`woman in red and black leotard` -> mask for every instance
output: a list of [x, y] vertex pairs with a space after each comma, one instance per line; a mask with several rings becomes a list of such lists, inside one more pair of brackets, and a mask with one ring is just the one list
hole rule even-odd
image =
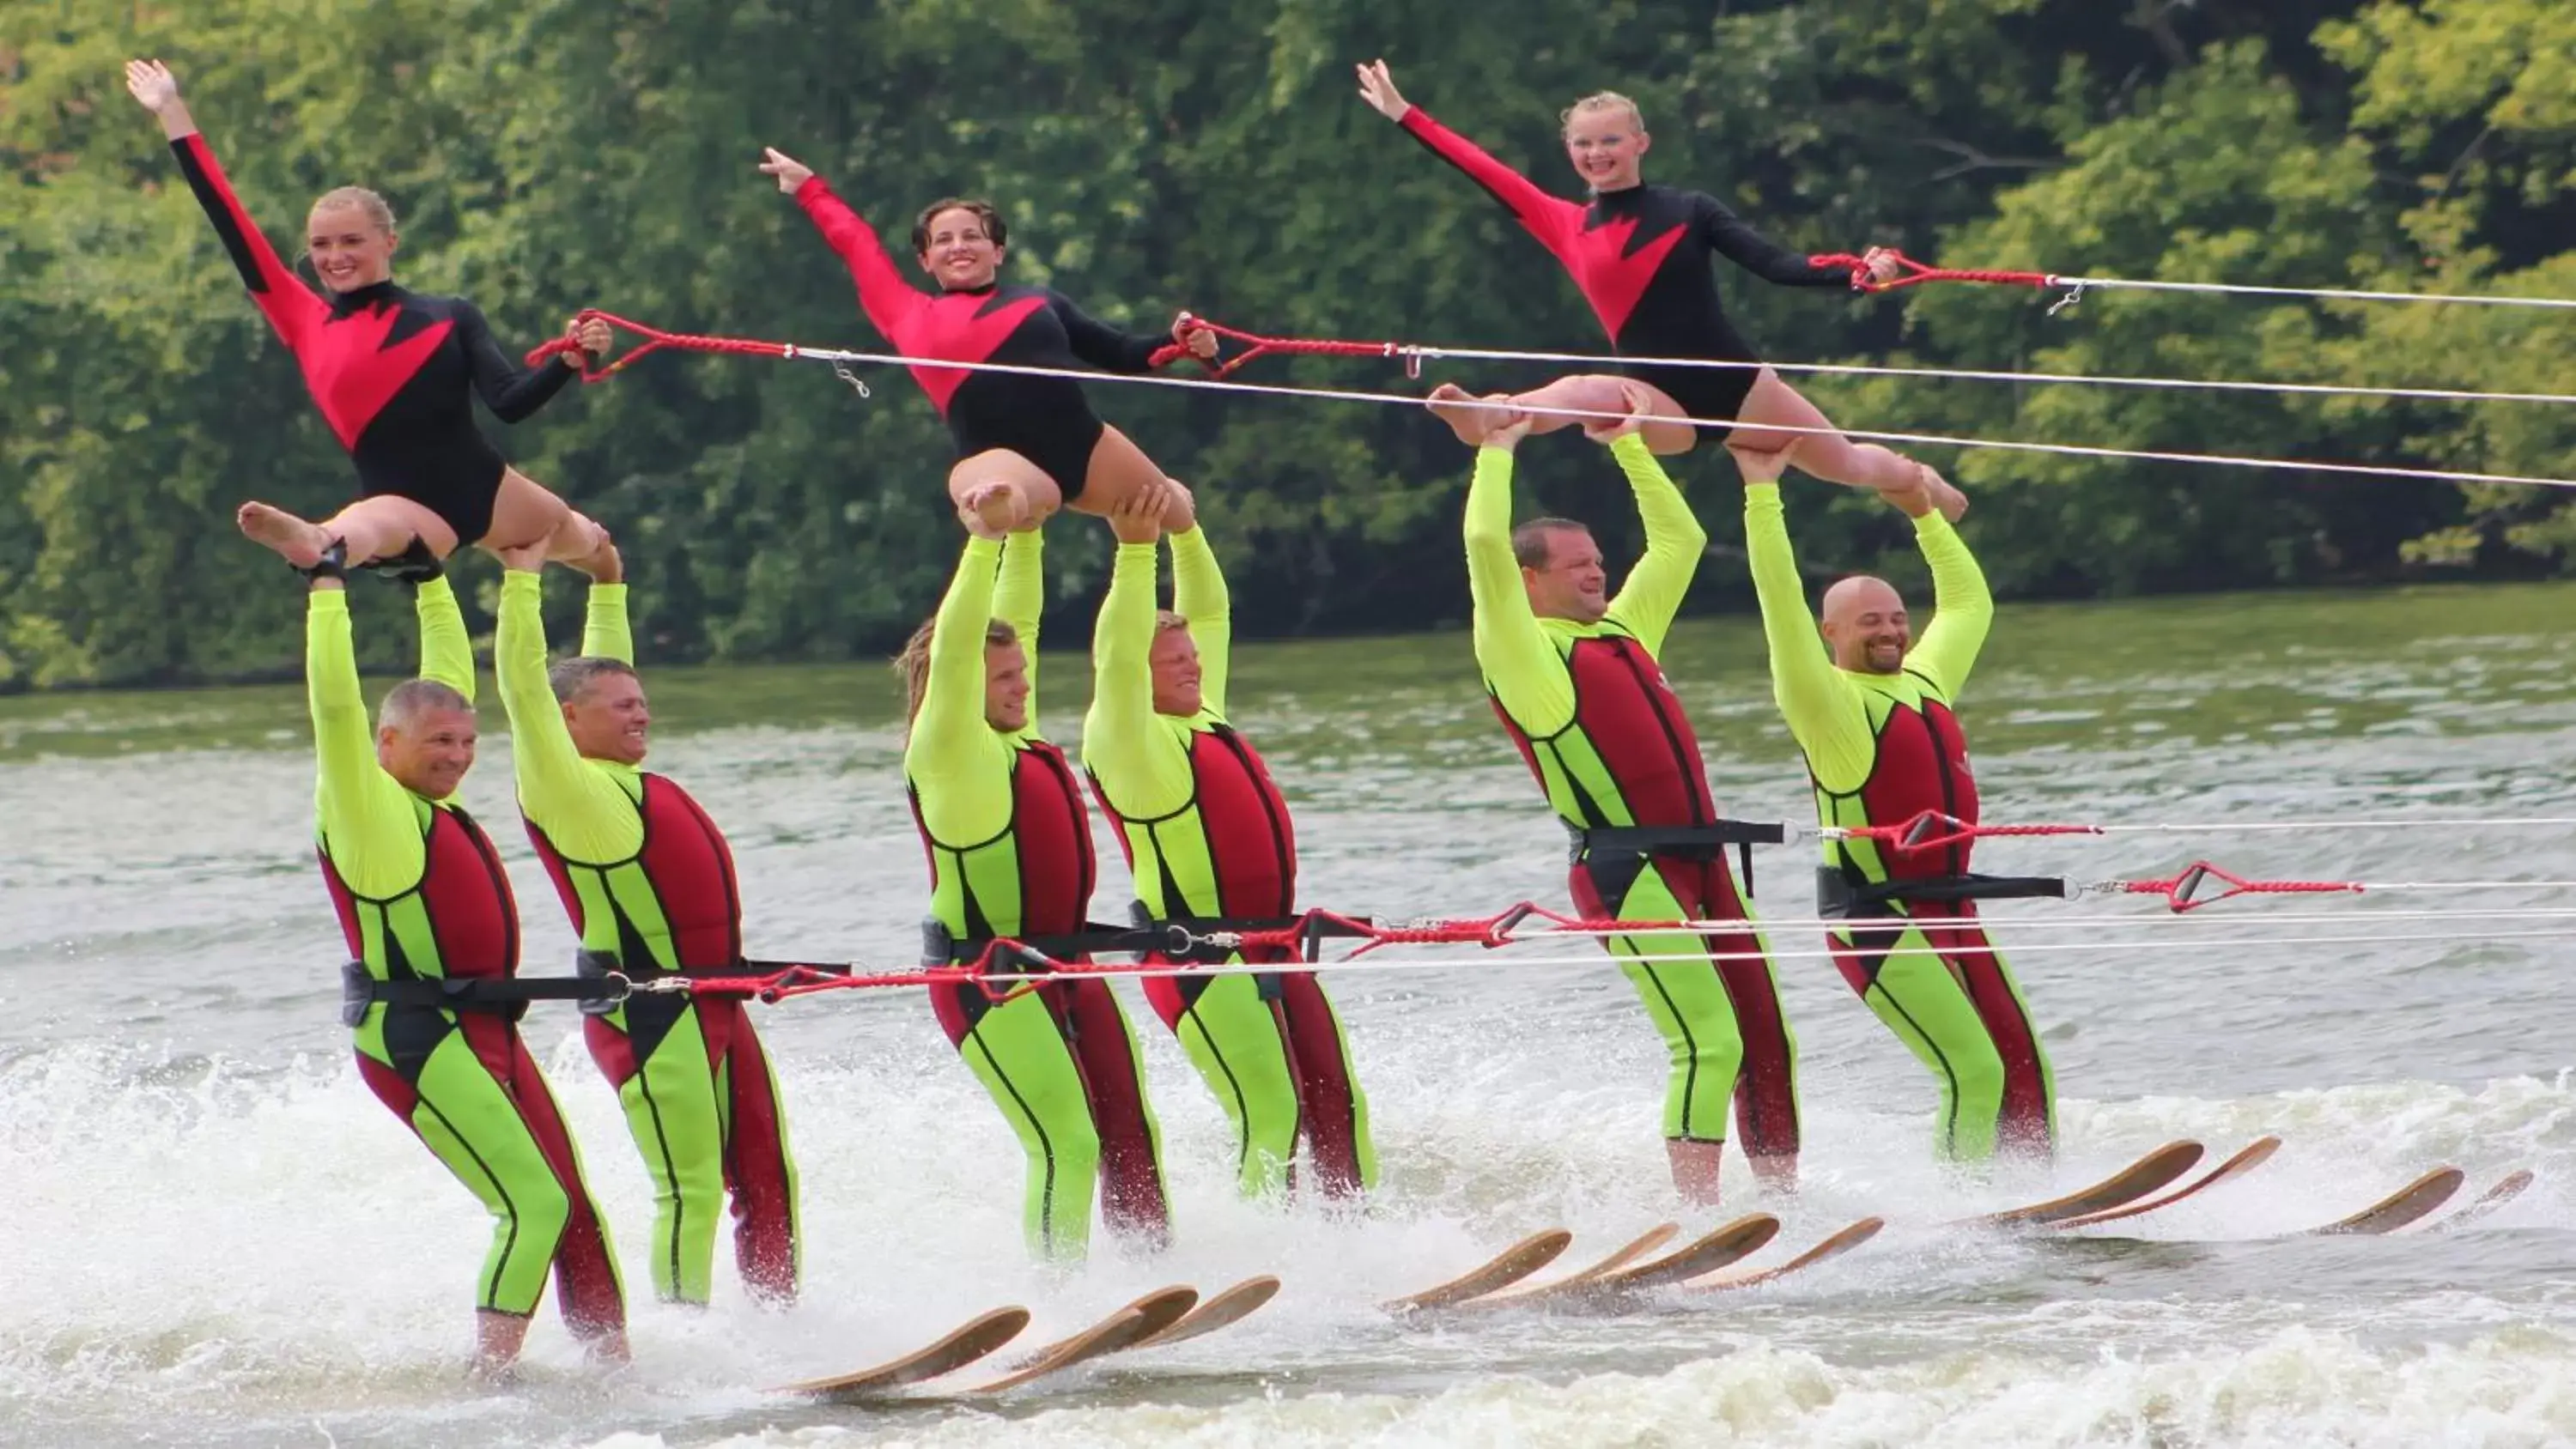
[[[389, 279], [396, 239], [390, 210], [374, 192], [347, 186], [320, 197], [309, 214], [309, 259], [322, 285], [318, 297], [285, 264], [241, 204], [191, 117], [167, 68], [157, 61], [129, 61], [125, 73], [130, 93], [159, 119], [189, 185], [207, 212], [256, 304], [295, 356], [314, 400], [357, 466], [362, 498], [319, 525], [259, 502], [243, 503], [236, 517], [243, 532], [301, 568], [311, 568], [330, 550], [349, 566], [396, 560], [416, 568], [470, 543], [496, 550], [547, 542], [550, 558], [569, 562], [589, 556], [606, 536], [595, 524], [510, 467], [474, 426], [469, 388], [505, 423], [528, 417], [576, 374], [561, 358], [523, 370], [502, 353], [479, 310], [464, 299], [411, 293]], [[604, 322], [569, 328], [567, 336], [589, 354], [604, 353], [611, 340]]]
[[[759, 168], [799, 203], [851, 270], [865, 315], [893, 346], [908, 355], [954, 361], [1143, 373], [1166, 340], [1178, 340], [1203, 359], [1216, 355], [1216, 337], [1181, 314], [1169, 335], [1131, 334], [1093, 319], [1049, 287], [997, 283], [1005, 252], [1006, 224], [990, 203], [951, 197], [921, 211], [911, 239], [917, 262], [939, 287], [928, 295], [906, 282], [871, 227], [807, 167], [772, 148]], [[1125, 435], [1093, 414], [1079, 383], [1068, 377], [915, 366], [913, 374], [950, 426], [957, 450], [948, 489], [961, 517], [971, 512], [995, 532], [1033, 528], [1061, 506], [1101, 516], [1149, 483], [1180, 489]], [[1186, 489], [1176, 495], [1174, 528], [1185, 515]]]
[[[1848, 288], [1849, 269], [1816, 265], [1761, 236], [1710, 195], [1641, 182], [1640, 161], [1650, 142], [1633, 102], [1607, 91], [1579, 102], [1563, 115], [1568, 156], [1592, 193], [1588, 206], [1552, 196], [1402, 98], [1381, 61], [1357, 67], [1362, 99], [1493, 194], [1568, 269], [1620, 354], [1741, 362], [1743, 367], [1624, 366], [1626, 377], [1653, 389], [1654, 411], [1666, 417], [1734, 421], [1727, 446], [1759, 453], [1785, 452], [1798, 468], [1829, 481], [1882, 490], [1910, 489], [1926, 468], [1885, 448], [1844, 438], [1817, 408], [1765, 366], [1725, 315], [1711, 270], [1711, 254], [1724, 256], [1774, 284]], [[1548, 407], [1621, 415], [1634, 411], [1614, 376], [1568, 377], [1512, 400], [1517, 409], [1540, 412], [1535, 431], [1582, 421], [1596, 429], [1615, 421], [1543, 416]], [[1653, 452], [1676, 453], [1692, 447], [1696, 430], [1688, 424], [1647, 424], [1643, 432]], [[1893, 254], [1875, 248], [1864, 258], [1882, 281], [1898, 271]], [[1965, 504], [1942, 482], [1936, 489], [1948, 513]]]

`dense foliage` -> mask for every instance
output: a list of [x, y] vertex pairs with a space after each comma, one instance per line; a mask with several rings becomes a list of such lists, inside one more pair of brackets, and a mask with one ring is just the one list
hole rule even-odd
[[[1262, 331], [1592, 352], [1600, 337], [1572, 289], [1499, 210], [1354, 99], [1350, 63], [1383, 53], [1412, 97], [1560, 191], [1574, 188], [1553, 136], [1559, 107], [1604, 84], [1638, 96], [1655, 137], [1649, 177], [1708, 188], [1792, 245], [1830, 251], [1883, 241], [1944, 262], [2126, 277], [2576, 295], [2576, 7], [2545, 0], [1855, 0], [1385, 5], [1374, 0], [249, 0], [182, 7], [15, 0], [0, 25], [0, 686], [226, 677], [292, 665], [300, 600], [274, 559], [232, 534], [229, 510], [248, 495], [322, 514], [347, 495], [353, 476], [118, 75], [128, 53], [166, 58], [244, 196], [288, 249], [311, 196], [353, 179], [383, 190], [402, 214], [404, 280], [476, 298], [506, 336], [532, 343], [586, 303], [677, 329], [874, 346], [839, 263], [753, 164], [765, 142], [810, 161], [885, 228], [943, 192], [989, 194], [1013, 219], [1012, 275], [1055, 282], [1099, 314], [1147, 328], [1181, 306]], [[612, 524], [629, 553], [655, 657], [828, 657], [884, 648], [929, 607], [954, 556], [943, 431], [916, 388], [887, 371], [864, 402], [821, 366], [661, 356], [497, 436], [524, 468]], [[2530, 571], [2576, 556], [2576, 515], [2556, 493], [1981, 452], [1927, 454], [1973, 492], [1972, 536], [2002, 590], [2060, 595], [2371, 578], [2422, 568]], [[2104, 292], [2053, 318], [2030, 291], [1952, 285], [1855, 300], [1727, 278], [1748, 330], [1777, 358], [2576, 393], [2576, 321], [2537, 309], [2334, 305]], [[1200, 494], [1237, 572], [1244, 628], [1271, 633], [1429, 625], [1464, 612], [1454, 519], [1465, 456], [1417, 409], [1101, 384], [1095, 400]], [[2576, 409], [1875, 379], [1814, 387], [1853, 426], [2576, 476]], [[1885, 510], [1818, 486], [1799, 495], [1801, 546], [1813, 561], [1866, 565], [1903, 541]], [[1550, 507], [1616, 521], [1615, 475], [1570, 434], [1530, 447], [1524, 473]], [[1105, 531], [1072, 520], [1055, 528], [1058, 601], [1086, 611], [1106, 555]], [[1259, 380], [1416, 390], [1390, 362], [1257, 363]], [[1725, 547], [1735, 509], [1724, 455], [1706, 448], [1676, 466]], [[1496, 387], [1536, 373], [1440, 363], [1431, 375]], [[402, 630], [365, 631], [377, 659], [399, 657]], [[1739, 581], [1714, 567], [1702, 594], [1720, 601]]]

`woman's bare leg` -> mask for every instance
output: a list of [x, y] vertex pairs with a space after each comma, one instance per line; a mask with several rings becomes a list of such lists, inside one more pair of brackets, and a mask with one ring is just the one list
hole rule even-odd
[[[1581, 426], [1588, 432], [1609, 428], [1636, 410], [1632, 394], [1643, 394], [1650, 403], [1653, 416], [1680, 419], [1690, 414], [1665, 391], [1637, 379], [1605, 374], [1583, 374], [1564, 377], [1512, 399], [1514, 406], [1533, 415], [1532, 433], [1544, 433], [1568, 426]], [[1688, 423], [1647, 423], [1640, 431], [1652, 453], [1670, 456], [1693, 448], [1699, 430]], [[1591, 416], [1566, 416], [1552, 410], [1564, 410]]]
[[[1637, 380], [1604, 373], [1566, 376], [1533, 391], [1513, 396], [1490, 394], [1481, 401], [1498, 403], [1532, 415], [1531, 432], [1545, 433], [1576, 425], [1591, 430], [1610, 426], [1635, 411], [1632, 393], [1641, 393], [1651, 402], [1651, 412], [1658, 417], [1685, 418], [1688, 413], [1664, 391]], [[1487, 425], [1478, 416], [1485, 411], [1452, 384], [1436, 390], [1431, 410], [1450, 424], [1463, 441], [1474, 447], [1482, 438]], [[1695, 444], [1697, 429], [1687, 424], [1649, 423], [1641, 431], [1651, 451], [1662, 456], [1687, 451]]]
[[1176, 481], [1169, 478], [1130, 438], [1114, 426], [1104, 426], [1102, 437], [1096, 442], [1087, 466], [1083, 491], [1071, 505], [1076, 511], [1101, 517], [1140, 489], [1158, 483], [1177, 491], [1163, 526], [1176, 531], [1193, 522], [1191, 494]]
[[505, 470], [494, 501], [492, 521], [479, 545], [491, 553], [545, 541], [548, 561], [579, 565], [609, 541], [605, 529], [568, 505], [561, 497], [512, 468]]
[[949, 494], [963, 520], [971, 510], [988, 528], [998, 533], [1035, 529], [1062, 506], [1062, 492], [1044, 470], [1022, 454], [1006, 449], [990, 449], [958, 461], [952, 468], [948, 481]]
[[276, 552], [297, 568], [312, 568], [334, 539], [343, 543], [348, 566], [402, 556], [417, 539], [442, 559], [458, 545], [453, 530], [428, 507], [401, 496], [385, 494], [359, 500], [321, 523], [313, 523], [261, 502], [246, 502], [236, 512], [237, 525], [246, 536]]
[[[1741, 424], [1728, 439], [1728, 447], [1748, 452], [1781, 452], [1797, 468], [1823, 480], [1886, 493], [1911, 488], [1928, 473], [1941, 511], [1955, 519], [1965, 501], [1929, 467], [1874, 443], [1856, 443], [1841, 434], [1817, 407], [1767, 367], [1761, 370], [1738, 418]], [[1814, 430], [1793, 432], [1773, 430], [1782, 428]]]

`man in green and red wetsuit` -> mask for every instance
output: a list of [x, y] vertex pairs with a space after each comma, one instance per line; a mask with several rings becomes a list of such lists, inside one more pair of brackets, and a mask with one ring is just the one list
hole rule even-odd
[[1482, 429], [1464, 528], [1474, 606], [1474, 649], [1496, 712], [1572, 837], [1571, 896], [1585, 918], [1632, 921], [1739, 921], [1742, 930], [1637, 934], [1606, 940], [1665, 1040], [1672, 1061], [1662, 1125], [1675, 1185], [1694, 1202], [1716, 1202], [1730, 1099], [1752, 1164], [1766, 1183], [1793, 1183], [1799, 1140], [1794, 1041], [1763, 943], [1751, 923], [1725, 855], [1726, 846], [1779, 835], [1721, 818], [1713, 802], [1693, 729], [1656, 660], [1704, 550], [1706, 534], [1637, 431], [1648, 403], [1632, 392], [1628, 422], [1586, 430], [1608, 446], [1631, 485], [1646, 530], [1646, 554], [1611, 598], [1599, 549], [1585, 526], [1562, 518], [1511, 525], [1513, 452], [1532, 420], [1497, 398], [1480, 405], [1447, 384], [1433, 393], [1435, 410], [1461, 430]]
[[[1001, 536], [971, 506], [962, 515], [970, 534], [945, 597], [895, 661], [908, 693], [904, 775], [931, 876], [924, 965], [938, 967], [983, 961], [1003, 937], [1070, 964], [1133, 933], [1095, 931], [1085, 918], [1097, 874], [1089, 808], [1065, 753], [1041, 735], [1036, 720], [1037, 637], [1043, 600], [1042, 533], [1032, 530]], [[976, 980], [944, 980], [929, 987], [932, 1008], [943, 1030], [1011, 1127], [1026, 1154], [1023, 1224], [1028, 1249], [1041, 1259], [1076, 1260], [1088, 1251], [1095, 1197], [1104, 1222], [1136, 1246], [1161, 1245], [1169, 1236], [1169, 1202], [1161, 1171], [1159, 1130], [1146, 1097], [1134, 1033], [1105, 978], [1067, 972], [1031, 991], [1008, 993]], [[1025, 970], [1026, 962], [994, 960], [995, 972]]]
[[[1118, 543], [1110, 588], [1094, 630], [1095, 694], [1084, 728], [1082, 761], [1129, 860], [1143, 918], [1205, 931], [1283, 928], [1295, 912], [1297, 852], [1291, 815], [1262, 758], [1226, 718], [1230, 661], [1230, 595], [1216, 559], [1184, 498], [1178, 508], [1190, 525], [1171, 534], [1176, 612], [1157, 612], [1155, 598], [1160, 522], [1174, 510], [1150, 487], [1109, 510]], [[1218, 1099], [1237, 1132], [1237, 1181], [1245, 1196], [1269, 1196], [1294, 1187], [1296, 1144], [1304, 1139], [1314, 1184], [1330, 1197], [1354, 1197], [1374, 1185], [1378, 1172], [1367, 1112], [1339, 1018], [1313, 971], [1147, 977], [1144, 993]], [[1294, 962], [1294, 948], [1272, 947], [1196, 958], [1211, 964]]]
[[[1782, 455], [1735, 452], [1745, 480], [1747, 547], [1764, 621], [1777, 700], [1809, 767], [1822, 825], [1843, 828], [1899, 825], [1928, 809], [1970, 824], [1979, 818], [1978, 794], [1952, 701], [1964, 685], [1992, 622], [1992, 600], [1974, 559], [1940, 511], [1929, 483], [1883, 495], [1913, 519], [1919, 546], [1933, 576], [1937, 614], [1917, 641], [1900, 595], [1882, 579], [1855, 576], [1836, 583], [1824, 596], [1821, 650], [1787, 532], [1778, 486]], [[1868, 840], [1828, 839], [1819, 887], [1821, 912], [1853, 921], [1830, 937], [1842, 972], [1872, 1010], [1936, 1076], [1943, 1100], [1935, 1141], [1945, 1157], [1980, 1160], [2002, 1148], [2046, 1155], [2054, 1142], [2054, 1083], [2047, 1055], [2014, 976], [1975, 921], [1975, 899], [2062, 893], [2062, 882], [1971, 876], [1971, 841], [1907, 852]], [[1908, 917], [1967, 922], [1958, 926], [1908, 924]]]
[[[547, 669], [539, 549], [507, 550], [495, 646], [496, 673], [510, 719], [519, 799], [529, 833], [581, 938], [579, 969], [590, 976], [615, 971], [638, 981], [675, 972], [728, 973], [742, 966], [740, 900], [730, 846], [704, 810], [670, 778], [642, 769], [651, 715], [637, 675], [619, 555], [606, 544], [584, 562], [592, 576], [582, 654]], [[726, 1191], [732, 1192], [736, 1265], [753, 1296], [774, 1303], [793, 1300], [798, 1282], [797, 1186], [777, 1083], [742, 998], [646, 992], [585, 1007], [584, 1032], [592, 1057], [615, 1089], [657, 1195], [651, 1273], [663, 1300], [703, 1306], [710, 1298], [714, 1250]]]
[[339, 561], [330, 557], [310, 572], [307, 633], [308, 686], [318, 761], [316, 850], [351, 956], [344, 969], [344, 1023], [353, 1027], [358, 1068], [367, 1085], [484, 1204], [494, 1220], [491, 1241], [477, 1281], [478, 1368], [499, 1373], [515, 1361], [551, 1269], [561, 1314], [595, 1357], [619, 1361], [627, 1357], [622, 1290], [608, 1237], [552, 1092], [516, 1027], [526, 1003], [506, 990], [518, 967], [518, 919], [514, 897], [490, 839], [453, 798], [476, 753], [471, 646], [449, 585], [434, 572], [418, 585], [421, 675], [391, 690], [371, 731], [361, 694]]

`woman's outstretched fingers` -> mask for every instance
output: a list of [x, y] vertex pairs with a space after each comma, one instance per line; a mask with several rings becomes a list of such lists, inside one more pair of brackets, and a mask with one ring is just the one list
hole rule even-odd
[[812, 170], [773, 147], [764, 147], [764, 158], [757, 169], [776, 178], [780, 191], [792, 195], [814, 174]]
[[125, 63], [125, 80], [130, 93], [146, 110], [156, 113], [179, 97], [177, 84], [167, 66], [157, 60], [134, 59]]
[[1365, 102], [1391, 120], [1400, 121], [1411, 107], [1393, 83], [1388, 67], [1382, 58], [1355, 66], [1361, 96]]

